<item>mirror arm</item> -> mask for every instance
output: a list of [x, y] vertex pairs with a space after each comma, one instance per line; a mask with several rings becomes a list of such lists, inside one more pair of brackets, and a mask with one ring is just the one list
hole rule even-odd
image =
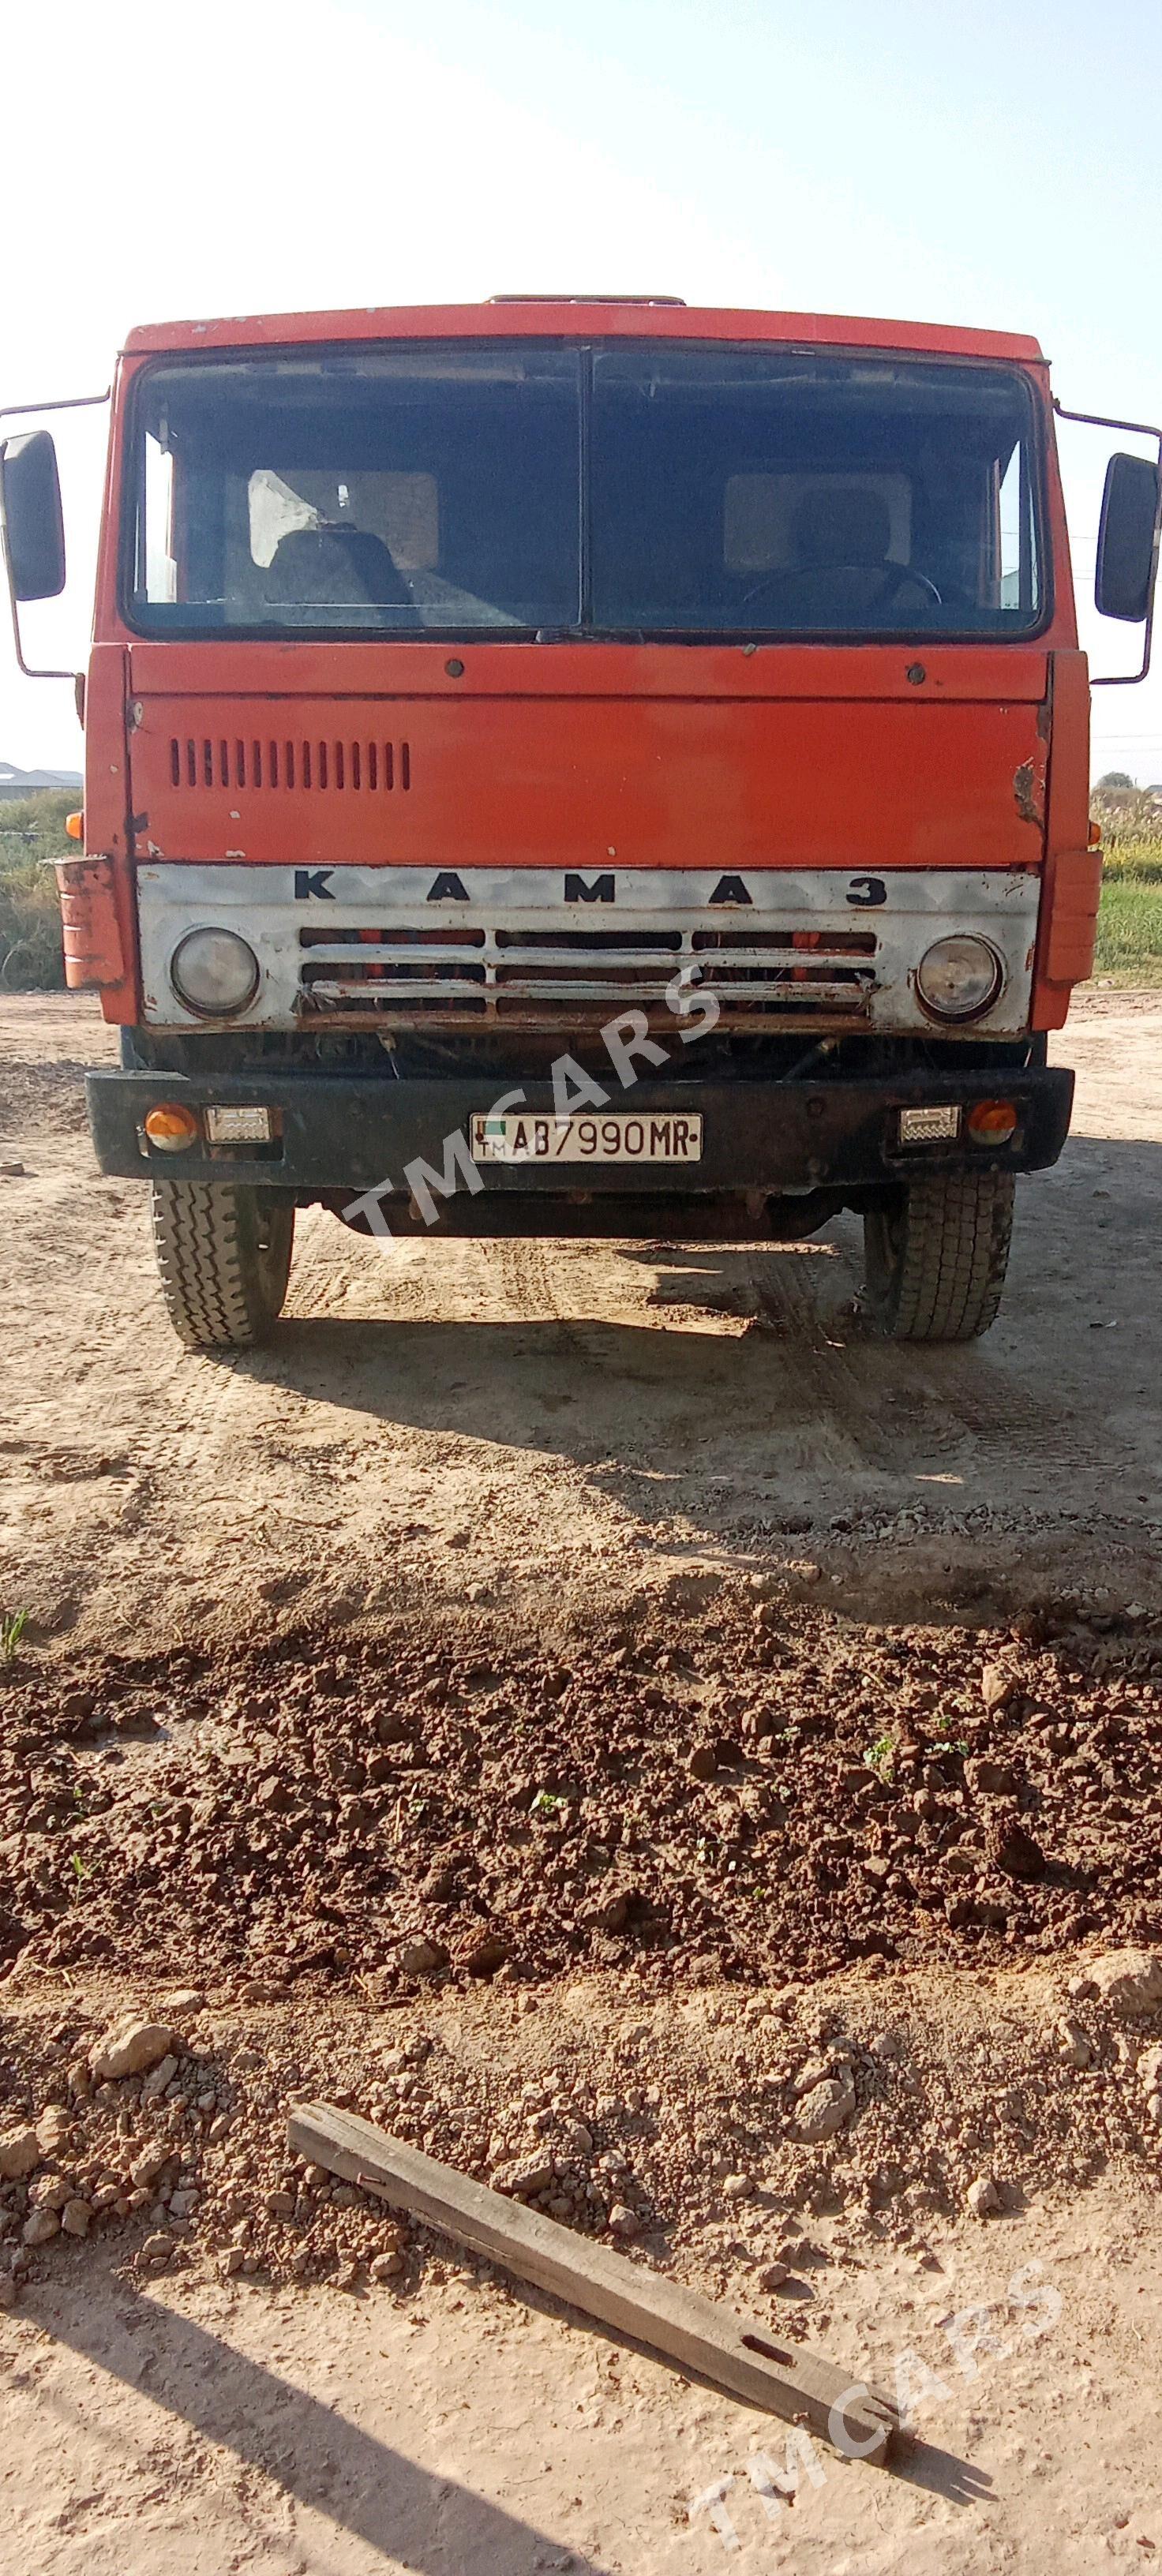
[[1144, 437], [1156, 442], [1159, 483], [1153, 534], [1147, 611], [1143, 637], [1143, 657], [1139, 668], [1132, 673], [1091, 678], [1090, 686], [1136, 685], [1148, 675], [1151, 663], [1155, 609], [1155, 595], [1162, 536], [1162, 431], [1156, 426], [1092, 415], [1068, 409], [1054, 396], [1052, 408], [1059, 418], [1083, 425], [1097, 426]]
[[[3, 557], [17, 667], [22, 675], [32, 678], [76, 680], [74, 671], [47, 670], [28, 665], [24, 657], [20, 625], [19, 607], [10, 562], [2, 477], [0, 477], [0, 547]], [[110, 401], [110, 388], [96, 396], [63, 398], [53, 401], [0, 406], [0, 421], [41, 413], [96, 406]], [[0, 438], [0, 455], [4, 449]]]

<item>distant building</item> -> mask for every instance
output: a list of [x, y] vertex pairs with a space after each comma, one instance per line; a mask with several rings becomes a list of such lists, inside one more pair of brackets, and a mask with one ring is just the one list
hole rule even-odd
[[48, 791], [81, 793], [83, 784], [81, 775], [75, 771], [38, 769], [29, 771], [21, 770], [6, 762], [0, 760], [0, 801], [17, 801], [35, 793]]

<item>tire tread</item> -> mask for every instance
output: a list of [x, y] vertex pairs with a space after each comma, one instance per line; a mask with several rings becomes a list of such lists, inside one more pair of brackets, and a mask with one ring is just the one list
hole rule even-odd
[[952, 1343], [978, 1338], [996, 1319], [1004, 1284], [1010, 1247], [1014, 1194], [1013, 1175], [1003, 1172], [964, 1172], [918, 1178], [906, 1191], [898, 1256], [891, 1264], [872, 1262], [873, 1238], [868, 1236], [869, 1270], [878, 1265], [880, 1276], [870, 1283], [872, 1306], [883, 1328], [893, 1339]]
[[246, 1236], [249, 1197], [228, 1184], [191, 1183], [153, 1185], [153, 1237], [160, 1278], [169, 1319], [180, 1339], [190, 1348], [249, 1347], [267, 1337], [281, 1308], [282, 1296], [274, 1305], [261, 1275], [257, 1257]]

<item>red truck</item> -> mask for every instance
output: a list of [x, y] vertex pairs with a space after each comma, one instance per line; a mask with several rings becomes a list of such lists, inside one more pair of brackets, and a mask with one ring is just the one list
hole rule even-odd
[[[686, 308], [674, 298], [509, 298], [466, 308], [369, 310], [138, 329], [116, 371], [92, 655], [78, 690], [87, 739], [83, 850], [60, 865], [67, 975], [121, 1028], [122, 1066], [89, 1076], [89, 1111], [101, 1169], [151, 1184], [161, 1276], [174, 1327], [192, 1345], [248, 1344], [271, 1329], [285, 1299], [296, 1208], [319, 1203], [362, 1231], [801, 1240], [847, 1208], [863, 1215], [869, 1311], [896, 1338], [965, 1340], [993, 1321], [1005, 1271], [1016, 1175], [1052, 1164], [1067, 1134], [1073, 1081], [1045, 1052], [1091, 962], [1101, 866], [1088, 821], [1088, 675], [1078, 644], [1047, 364], [1031, 338], [891, 322]], [[0, 451], [0, 511], [12, 603], [57, 595], [66, 572], [54, 443], [41, 428], [8, 434]], [[1159, 465], [1128, 453], [1109, 463], [1098, 552], [1097, 607], [1150, 633], [1160, 514]]]

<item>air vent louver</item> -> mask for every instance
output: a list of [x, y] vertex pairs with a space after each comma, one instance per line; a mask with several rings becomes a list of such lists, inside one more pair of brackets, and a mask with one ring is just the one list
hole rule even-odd
[[348, 741], [320, 738], [172, 738], [170, 742], [170, 779], [174, 789], [215, 789], [233, 792], [408, 792], [412, 784], [410, 743]]

